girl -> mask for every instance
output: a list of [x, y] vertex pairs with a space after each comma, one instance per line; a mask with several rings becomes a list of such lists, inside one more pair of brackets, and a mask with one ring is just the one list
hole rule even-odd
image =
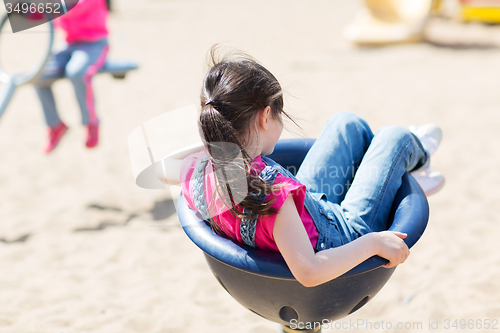
[[[389, 212], [404, 172], [424, 169], [428, 166], [430, 154], [413, 133], [402, 127], [384, 127], [375, 136], [364, 120], [352, 113], [340, 113], [330, 118], [319, 137], [309, 151], [295, 177], [287, 170], [265, 156], [272, 153], [283, 129], [282, 116], [290, 118], [283, 110], [283, 98], [280, 84], [268, 70], [246, 55], [215, 61], [204, 80], [201, 97], [200, 131], [206, 150], [189, 156], [183, 162], [180, 173], [181, 187], [188, 206], [199, 211], [205, 220], [209, 220], [214, 230], [247, 245], [265, 250], [280, 252], [296, 279], [305, 286], [316, 286], [339, 276], [371, 256], [378, 255], [390, 261], [384, 267], [392, 267], [404, 262], [410, 253], [404, 241], [406, 234], [386, 231]], [[419, 130], [427, 142], [439, 143], [441, 132], [436, 126], [426, 126]], [[437, 182], [432, 189], [442, 186], [442, 175]]]
[[[108, 11], [105, 0], [80, 0], [78, 1], [65, 1], [68, 8], [68, 13], [55, 20], [55, 24], [59, 25], [66, 33], [66, 42], [52, 57], [47, 65], [45, 74], [62, 73], [73, 83], [82, 118], [82, 124], [87, 126], [86, 146], [91, 149], [98, 144], [98, 133], [99, 121], [95, 111], [93, 90], [91, 84], [91, 78], [104, 64], [108, 50], [107, 36], [108, 32], [106, 25]], [[41, 102], [48, 128], [48, 142], [43, 151], [48, 153], [55, 149], [61, 138], [69, 128], [60, 120], [57, 110], [51, 85], [47, 86], [36, 85], [36, 90]]]

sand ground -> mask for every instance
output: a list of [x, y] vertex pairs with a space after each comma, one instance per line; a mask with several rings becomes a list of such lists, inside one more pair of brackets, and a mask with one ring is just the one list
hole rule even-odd
[[[427, 43], [358, 50], [343, 39], [342, 30], [352, 19], [359, 2], [335, 0], [300, 1], [296, 0], [248, 1], [211, 0], [115, 0], [110, 23], [110, 58], [134, 58], [141, 66], [122, 82], [100, 75], [93, 80], [102, 127], [101, 145], [95, 150], [84, 149], [84, 130], [79, 124], [79, 112], [70, 83], [60, 80], [54, 87], [62, 116], [71, 129], [56, 151], [48, 157], [40, 152], [46, 135], [40, 106], [32, 87], [19, 88], [0, 124], [0, 332], [30, 333], [103, 332], [242, 332], [255, 333], [276, 332], [278, 327], [241, 307], [218, 285], [208, 268], [200, 251], [187, 239], [179, 225], [174, 207], [168, 191], [141, 189], [135, 185], [128, 154], [127, 139], [131, 131], [145, 121], [179, 107], [196, 103], [205, 68], [205, 56], [211, 44], [221, 43], [244, 50], [257, 58], [277, 76], [287, 92], [286, 109], [299, 120], [304, 136], [316, 137], [329, 116], [344, 109], [363, 115], [374, 129], [391, 124], [406, 125], [434, 122], [442, 126], [445, 138], [433, 161], [434, 168], [446, 174], [447, 186], [438, 194], [429, 198], [431, 214], [428, 228], [405, 264], [400, 266], [379, 295], [358, 312], [340, 323], [360, 320], [387, 325], [379, 332], [490, 332], [484, 325], [486, 318], [492, 323], [500, 319], [500, 255], [498, 250], [500, 186], [499, 124], [500, 120], [500, 27], [475, 24], [462, 25], [439, 19], [430, 21]], [[445, 328], [445, 320], [475, 320], [473, 329]], [[324, 331], [354, 332], [348, 328]], [[21, 57], [10, 49], [8, 57]], [[396, 323], [403, 323], [403, 329], [396, 329]], [[358, 331], [371, 331], [360, 325]]]

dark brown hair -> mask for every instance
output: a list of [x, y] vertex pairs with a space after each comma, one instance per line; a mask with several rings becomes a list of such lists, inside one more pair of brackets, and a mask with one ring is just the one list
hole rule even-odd
[[[259, 200], [255, 195], [264, 197], [272, 191], [275, 187], [264, 182], [253, 167], [251, 158], [245, 150], [244, 146], [254, 129], [255, 120], [258, 113], [269, 105], [271, 109], [271, 115], [280, 122], [282, 114], [293, 121], [283, 110], [283, 94], [281, 86], [273, 74], [248, 55], [234, 52], [218, 59], [218, 46], [213, 46], [210, 51], [210, 68], [204, 79], [201, 95], [201, 112], [199, 120], [200, 133], [205, 146], [209, 152], [215, 175], [217, 194], [234, 216], [240, 219], [253, 217], [243, 213], [243, 208], [255, 214], [267, 216], [278, 213], [272, 206], [270, 200], [264, 201]], [[246, 177], [246, 191], [243, 195], [244, 199], [236, 203], [234, 190], [241, 189], [241, 179], [235, 179], [227, 174], [241, 174], [242, 168]], [[211, 222], [212, 228], [216, 231], [221, 231], [217, 224]]]

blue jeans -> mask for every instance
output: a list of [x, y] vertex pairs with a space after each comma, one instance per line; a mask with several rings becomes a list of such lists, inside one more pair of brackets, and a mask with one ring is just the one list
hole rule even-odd
[[[86, 125], [90, 123], [95, 124], [99, 122], [95, 111], [93, 90], [91, 84], [91, 78], [103, 65], [105, 61], [108, 49], [108, 43], [106, 38], [95, 42], [82, 42], [70, 44], [64, 44], [51, 58], [47, 64], [43, 74], [50, 76], [55, 74], [60, 75], [65, 75], [73, 84], [77, 99], [81, 112], [82, 124]], [[41, 102], [45, 117], [46, 124], [51, 127], [57, 126], [61, 121], [56, 108], [56, 104], [51, 86], [34, 85]]]
[[[337, 226], [347, 226], [350, 232], [342, 232], [348, 239], [341, 239], [344, 244], [369, 232], [386, 230], [390, 211], [395, 195], [401, 184], [402, 175], [407, 171], [415, 170], [423, 166], [429, 159], [419, 140], [406, 128], [397, 126], [383, 127], [375, 136], [363, 119], [352, 113], [342, 112], [330, 118], [316, 141], [309, 151], [297, 173], [296, 177], [310, 192], [326, 194], [320, 201], [322, 210], [340, 220]], [[330, 234], [325, 229], [333, 226], [321, 223], [316, 225], [320, 235], [318, 243], [323, 241], [322, 234]], [[322, 245], [317, 247], [318, 251], [323, 249]]]

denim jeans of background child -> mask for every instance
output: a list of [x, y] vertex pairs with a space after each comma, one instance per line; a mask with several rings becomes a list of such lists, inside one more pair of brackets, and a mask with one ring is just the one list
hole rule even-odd
[[[53, 73], [64, 74], [72, 83], [74, 87], [77, 99], [81, 112], [82, 124], [98, 124], [98, 119], [95, 111], [94, 102], [94, 95], [91, 83], [92, 76], [104, 65], [108, 49], [108, 43], [106, 38], [95, 42], [82, 42], [69, 44], [65, 44], [52, 56], [47, 65], [44, 74], [49, 74]], [[61, 121], [56, 108], [56, 104], [51, 86], [35, 86], [43, 108], [46, 122], [49, 127], [56, 127]]]
[[[399, 126], [382, 127], [375, 136], [365, 121], [354, 113], [342, 112], [330, 118], [316, 141], [309, 151], [297, 173], [296, 177], [309, 191], [326, 194], [326, 202], [322, 203], [324, 207], [329, 207], [331, 212], [341, 220], [340, 225], [346, 225], [357, 233], [352, 235], [350, 240], [373, 231], [386, 230], [390, 211], [395, 195], [401, 184], [402, 176], [405, 171], [412, 171], [420, 168], [426, 164], [429, 158], [418, 138], [407, 129]], [[328, 248], [327, 239], [321, 240], [327, 225], [317, 225], [320, 236], [317, 249]]]

